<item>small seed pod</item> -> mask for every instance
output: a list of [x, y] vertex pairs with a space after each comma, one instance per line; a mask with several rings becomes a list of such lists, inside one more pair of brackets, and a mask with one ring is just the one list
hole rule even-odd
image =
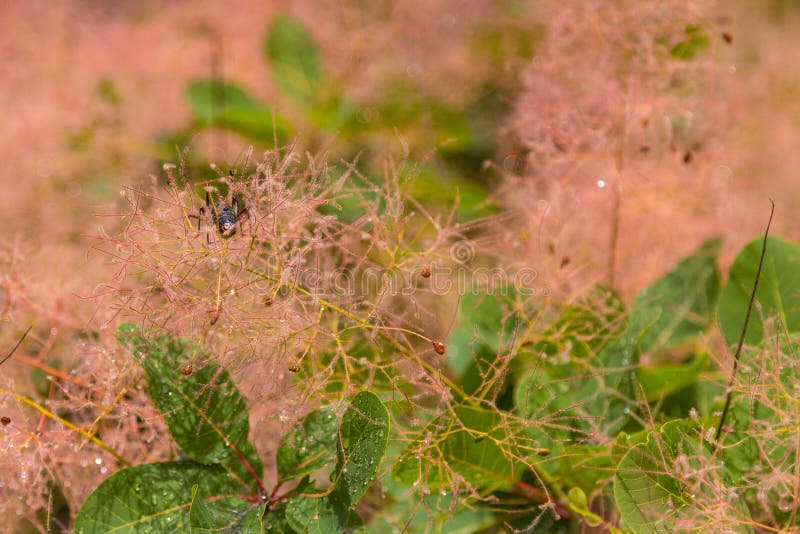
[[1, 417], [0, 418], [0, 424], [1, 422], [3, 426], [6, 426], [11, 423], [11, 419], [9, 417], [5, 416]]
[[425, 266], [422, 270], [421, 272], [421, 276], [424, 278], [429, 278], [431, 275], [431, 271], [429, 266]]
[[432, 344], [434, 350], [437, 354], [441, 355], [445, 353], [445, 346], [443, 342], [439, 341], [433, 341]]
[[192, 374], [193, 370], [193, 366], [190, 364], [186, 364], [182, 369], [182, 374], [187, 376]]

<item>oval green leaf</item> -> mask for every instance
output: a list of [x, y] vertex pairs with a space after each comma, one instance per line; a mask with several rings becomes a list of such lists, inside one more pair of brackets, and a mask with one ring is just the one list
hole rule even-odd
[[[746, 344], [754, 346], [760, 344], [764, 338], [764, 327], [762, 318], [778, 318], [789, 333], [800, 332], [800, 248], [795, 244], [776, 237], [768, 237], [767, 248], [756, 296], [760, 309], [754, 308], [751, 314], [745, 339]], [[757, 238], [744, 247], [732, 264], [728, 281], [721, 293], [717, 310], [720, 327], [727, 342], [731, 345], [738, 343], [741, 333], [758, 266], [763, 244], [763, 238]]]
[[[229, 496], [240, 492], [241, 486], [220, 466], [206, 466], [190, 461], [146, 464], [122, 469], [105, 480], [85, 501], [78, 514], [74, 528], [75, 534], [154, 532], [189, 532], [192, 506], [200, 506], [202, 510], [195, 513], [199, 521], [222, 522], [239, 532], [258, 532], [250, 515], [263, 508], [241, 498]], [[224, 498], [215, 498], [201, 504], [197, 499], [198, 490], [202, 496], [214, 496], [229, 495]]]
[[439, 418], [425, 428], [422, 435], [433, 435], [437, 445], [429, 448], [421, 440], [412, 444], [403, 454], [393, 470], [394, 479], [407, 486], [416, 483], [423, 484], [431, 491], [450, 487], [453, 474], [457, 474], [473, 487], [486, 492], [509, 486], [523, 474], [522, 465], [515, 460], [511, 451], [514, 447], [512, 435], [524, 432], [520, 426], [511, 433], [499, 413], [470, 405], [462, 405], [454, 408], [456, 419], [448, 415]]
[[[215, 363], [211, 354], [195, 345], [156, 330], [151, 330], [145, 338], [137, 326], [127, 322], [118, 328], [117, 336], [120, 343], [131, 350], [143, 366], [151, 399], [165, 418], [171, 434], [183, 451], [195, 461], [206, 464], [223, 463], [234, 466], [234, 472], [250, 482], [233, 447], [243, 454], [259, 477], [264, 468], [254, 449], [248, 441], [249, 421], [246, 403], [236, 387], [228, 372]], [[191, 361], [193, 366], [191, 375], [184, 375], [182, 371]]]
[[186, 88], [186, 99], [196, 121], [203, 125], [223, 127], [243, 135], [254, 141], [267, 145], [273, 144], [276, 136], [279, 142], [291, 136], [291, 126], [283, 117], [274, 113], [270, 108], [251, 96], [236, 84], [215, 78], [191, 81]]
[[375, 479], [379, 465], [388, 445], [389, 427], [389, 413], [385, 406], [375, 394], [365, 391], [356, 395], [351, 402], [350, 406], [343, 416], [339, 431], [339, 442], [337, 470], [334, 476], [336, 483], [336, 490], [347, 509], [353, 509]]
[[364, 522], [353, 510], [374, 480], [379, 466], [388, 444], [389, 426], [389, 413], [385, 406], [376, 395], [370, 392], [361, 392], [354, 397], [343, 417], [336, 437], [339, 445], [337, 466], [331, 478], [335, 487], [323, 497], [295, 497], [287, 501], [284, 518], [295, 532], [322, 534], [336, 532], [361, 530]]
[[715, 238], [704, 243], [693, 254], [679, 262], [670, 272], [640, 293], [632, 306], [630, 321], [632, 326], [641, 328], [656, 314], [658, 318], [641, 338], [640, 349], [645, 352], [654, 352], [672, 347], [680, 343], [693, 340], [711, 324], [719, 290], [719, 276], [716, 266], [716, 261], [721, 245], [721, 239]]
[[[737, 497], [731, 497], [726, 509], [719, 509], [718, 496], [712, 487], [690, 490], [678, 477], [675, 465], [682, 464], [684, 470], [691, 469], [699, 473], [713, 464], [709, 447], [700, 435], [702, 429], [698, 423], [674, 420], [663, 425], [659, 431], [650, 432], [645, 443], [635, 445], [624, 455], [617, 468], [613, 488], [614, 498], [625, 528], [637, 534], [707, 531], [712, 525], [720, 525], [721, 520], [731, 532], [752, 533], [751, 521], [746, 508]], [[676, 524], [681, 519], [687, 519], [687, 528], [676, 530]], [[727, 517], [719, 517], [725, 511]], [[698, 490], [703, 494], [693, 494]], [[707, 503], [715, 503], [713, 508]]]
[[322, 77], [322, 70], [319, 62], [317, 47], [305, 27], [298, 20], [286, 15], [278, 15], [271, 22], [265, 42], [265, 54], [268, 60], [272, 76], [276, 84], [294, 100], [304, 105], [308, 105], [316, 98]]
[[338, 420], [332, 408], [325, 407], [307, 415], [303, 423], [284, 436], [278, 449], [276, 458], [279, 481], [283, 482], [304, 476], [333, 463], [337, 448], [337, 434]]

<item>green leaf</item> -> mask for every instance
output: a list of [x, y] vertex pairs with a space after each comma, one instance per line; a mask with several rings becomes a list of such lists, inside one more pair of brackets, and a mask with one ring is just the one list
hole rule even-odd
[[[255, 450], [248, 441], [249, 419], [246, 404], [227, 371], [219, 367], [210, 353], [183, 340], [153, 329], [144, 337], [136, 325], [125, 323], [118, 328], [117, 336], [120, 343], [131, 350], [143, 366], [151, 399], [165, 418], [171, 434], [183, 451], [194, 460], [206, 464], [225, 463], [246, 484], [250, 485], [254, 482], [232, 449], [234, 447], [244, 454], [257, 475], [261, 475], [263, 466]], [[193, 372], [187, 376], [182, 371], [191, 360]]]
[[344, 415], [340, 426], [337, 471], [335, 475], [336, 491], [342, 498], [342, 503], [352, 510], [374, 480], [382, 457], [388, 445], [389, 427], [389, 413], [385, 406], [375, 394], [365, 391], [356, 395]]
[[456, 212], [456, 221], [470, 221], [476, 218], [491, 215], [498, 211], [486, 186], [475, 181], [465, 178], [463, 173], [457, 173], [451, 166], [428, 164], [420, 167], [419, 174], [411, 184], [408, 193], [415, 198], [429, 205], [448, 210], [458, 201]]
[[[559, 317], [542, 335], [542, 340], [534, 344], [531, 353], [537, 355], [544, 353], [550, 358], [566, 356], [585, 360], [594, 356], [612, 339], [618, 336], [625, 327], [625, 307], [618, 295], [613, 289], [603, 285], [597, 285], [585, 296], [566, 308]], [[539, 364], [535, 361], [534, 366]]]
[[336, 453], [338, 421], [333, 410], [327, 406], [308, 414], [302, 424], [284, 436], [278, 449], [276, 460], [280, 483], [310, 474], [317, 470], [332, 464]]
[[201, 504], [197, 499], [198, 494], [206, 496], [235, 495], [242, 488], [221, 466], [206, 466], [190, 461], [146, 464], [122, 469], [105, 480], [86, 500], [78, 513], [74, 529], [77, 534], [88, 534], [112, 532], [190, 532], [190, 510], [199, 507], [194, 513], [196, 522], [210, 525], [215, 522], [234, 528], [238, 532], [260, 533], [260, 528], [254, 528], [251, 515], [259, 516], [264, 507], [237, 497], [214, 498]]
[[324, 498], [293, 498], [288, 501], [286, 511], [286, 518], [289, 525], [296, 533], [321, 534], [328, 534], [338, 532], [361, 532], [364, 526], [360, 516], [354, 512], [346, 509], [343, 503], [338, 502], [336, 496], [331, 495]]
[[713, 318], [713, 312], [719, 290], [719, 276], [716, 266], [716, 259], [721, 246], [721, 239], [715, 238], [704, 243], [695, 253], [681, 261], [666, 275], [638, 295], [632, 307], [630, 321], [634, 328], [643, 326], [655, 313], [658, 317], [641, 340], [640, 347], [642, 351], [659, 351], [693, 339], [708, 328]]
[[388, 506], [383, 506], [379, 514], [367, 527], [367, 533], [384, 534], [388, 532], [434, 532], [438, 534], [468, 534], [486, 531], [500, 522], [489, 506], [477, 506], [473, 503], [465, 505], [459, 497], [453, 498], [452, 493], [438, 492], [415, 499], [408, 498], [407, 489], [403, 488], [403, 492], [395, 496]]
[[[221, 499], [217, 497], [206, 502], [209, 497], [202, 494], [199, 485], [195, 484], [192, 488], [192, 498], [189, 511], [189, 522], [192, 533], [231, 532], [231, 531], [261, 533], [261, 518], [266, 504], [255, 506], [251, 503], [242, 499], [227, 497]], [[245, 513], [241, 513], [240, 509], [247, 509]]]
[[506, 330], [504, 326], [504, 320], [505, 312], [502, 303], [502, 296], [498, 294], [479, 293], [470, 291], [462, 296], [459, 308], [459, 312], [454, 331], [447, 343], [446, 356], [451, 367], [459, 374], [464, 373], [473, 361], [473, 355], [480, 347], [485, 346], [484, 352], [492, 355], [493, 360], [500, 345], [501, 337]]
[[[790, 525], [795, 511], [793, 492], [790, 481], [761, 484], [764, 468], [771, 474], [795, 472], [797, 465], [797, 389], [800, 382], [800, 367], [797, 363], [797, 355], [800, 350], [800, 335], [796, 333], [788, 336], [780, 335], [769, 343], [769, 350], [757, 347], [743, 349], [732, 400], [725, 424], [719, 451], [731, 480], [741, 488], [740, 494], [746, 502], [754, 503], [773, 519], [773, 524]], [[718, 416], [713, 422], [718, 424]]]
[[[564, 379], [557, 376], [558, 369], [552, 369], [556, 367], [543, 362], [541, 367], [532, 369], [518, 381], [514, 390], [514, 404], [520, 416], [530, 421], [524, 431], [531, 439], [535, 440], [539, 447], [549, 449], [552, 455], [562, 454], [565, 443], [571, 440], [576, 429], [580, 429], [580, 404], [588, 399], [578, 397], [578, 392], [588, 393], [589, 389], [581, 389], [582, 381], [578, 379]], [[545, 468], [550, 468], [550, 463]]]
[[191, 110], [196, 119], [206, 123], [213, 124], [219, 122], [229, 109], [240, 109], [254, 112], [258, 112], [267, 109], [263, 104], [251, 96], [243, 89], [233, 83], [214, 78], [190, 81], [186, 88], [186, 97]]
[[471, 128], [469, 122], [462, 111], [453, 109], [440, 104], [430, 106], [432, 124], [435, 130], [436, 138], [436, 143], [442, 153], [446, 155], [450, 155], [466, 151], [471, 147], [473, 138]]
[[680, 483], [670, 474], [671, 458], [662, 456], [660, 445], [663, 441], [658, 433], [653, 432], [648, 437], [646, 444], [633, 447], [627, 452], [618, 465], [614, 483], [614, 496], [618, 509], [626, 527], [636, 533], [671, 533], [680, 508], [689, 506], [688, 495], [682, 494]]
[[117, 107], [123, 103], [123, 100], [116, 83], [113, 78], [108, 77], [104, 77], [100, 79], [95, 87], [95, 95], [104, 102], [112, 106]]
[[269, 509], [264, 516], [263, 521], [263, 532], [272, 533], [291, 533], [295, 530], [292, 528], [286, 515], [288, 503], [291, 499], [288, 500], [280, 501]]
[[359, 122], [358, 115], [360, 108], [359, 104], [338, 96], [326, 100], [315, 105], [308, 110], [308, 115], [309, 119], [314, 126], [322, 130], [333, 132], [340, 130], [344, 133], [345, 138], [355, 135], [364, 129], [364, 125]]
[[[793, 243], [774, 237], [768, 237], [767, 249], [756, 295], [756, 299], [760, 308], [753, 307], [744, 343], [755, 346], [764, 340], [764, 327], [762, 318], [778, 318], [789, 333], [800, 331], [800, 247]], [[720, 327], [727, 342], [731, 345], [738, 343], [741, 333], [760, 258], [764, 238], [756, 238], [743, 248], [732, 264], [728, 281], [721, 293], [718, 305], [718, 316]]]
[[658, 318], [659, 310], [649, 309], [649, 317], [643, 313], [638, 314], [636, 324], [631, 322], [621, 335], [611, 340], [599, 353], [593, 374], [582, 381], [575, 398], [584, 402], [582, 411], [590, 416], [590, 420], [596, 419], [600, 426], [599, 430], [606, 436], [613, 436], [626, 425], [630, 417], [630, 408], [634, 401], [637, 386], [635, 369], [640, 361], [640, 345], [649, 328]]
[[413, 443], [403, 454], [393, 470], [394, 479], [404, 485], [423, 484], [431, 491], [450, 487], [453, 473], [457, 474], [473, 487], [487, 492], [509, 486], [522, 475], [523, 470], [511, 453], [512, 437], [523, 428], [509, 429], [498, 412], [469, 405], [461, 405], [454, 408], [455, 418], [449, 415], [440, 417], [423, 430], [423, 436], [433, 436], [437, 443], [432, 447], [426, 446], [423, 440]]
[[358, 515], [353, 512], [357, 504], [374, 480], [379, 466], [388, 444], [389, 426], [389, 412], [375, 394], [364, 391], [354, 397], [340, 424], [337, 439], [339, 444], [337, 465], [332, 477], [334, 488], [324, 497], [294, 497], [287, 502], [285, 516], [288, 523], [296, 532], [305, 532], [322, 534], [363, 528], [363, 523]]
[[685, 38], [679, 42], [670, 49], [670, 55], [674, 58], [681, 60], [692, 60], [702, 51], [708, 47], [709, 41], [708, 37], [704, 34], [703, 29], [697, 25], [687, 25], [684, 31]]
[[707, 372], [708, 360], [705, 355], [689, 362], [677, 365], [639, 366], [636, 370], [637, 379], [645, 393], [647, 401], [655, 401], [684, 389], [697, 383], [703, 373]]
[[568, 503], [568, 508], [583, 517], [585, 523], [591, 527], [596, 527], [603, 523], [602, 518], [589, 510], [587, 498], [584, 492], [580, 488], [574, 487], [567, 493]]
[[612, 453], [610, 442], [601, 445], [589, 446], [578, 444], [568, 444], [556, 457], [557, 472], [559, 481], [566, 487], [578, 488], [587, 495], [591, 496], [613, 476], [613, 470], [616, 466], [619, 456]]
[[317, 48], [306, 28], [297, 20], [287, 15], [277, 15], [271, 22], [265, 41], [265, 54], [268, 59], [269, 65], [273, 79], [281, 89], [297, 102], [303, 105], [308, 105], [317, 97], [322, 77], [322, 69], [319, 63]]
[[[522, 354], [514, 373], [517, 382], [514, 392], [514, 402], [517, 412], [523, 417], [532, 421], [524, 431], [541, 446], [550, 449], [552, 458], [563, 454], [565, 445], [587, 427], [582, 412], [585, 404], [594, 402], [599, 393], [604, 397], [603, 377], [611, 355], [621, 355], [620, 350], [627, 349], [632, 357], [633, 349], [619, 346], [619, 337], [627, 325], [624, 306], [616, 293], [608, 287], [597, 285], [585, 296], [566, 308], [558, 318], [531, 347], [530, 351]], [[619, 349], [615, 352], [602, 352], [611, 343]], [[546, 463], [543, 469], [555, 469], [555, 464]]]
[[273, 113], [271, 109], [248, 94], [245, 90], [230, 82], [213, 78], [191, 81], [186, 87], [186, 98], [195, 120], [204, 125], [224, 127], [266, 145], [273, 145], [276, 135], [279, 142], [291, 136], [292, 127], [282, 116]]
[[[703, 499], [707, 498], [716, 503], [719, 498], [710, 487], [701, 495], [692, 495], [675, 475], [675, 466], [680, 462], [687, 465], [683, 469], [693, 469], [700, 473], [711, 461], [711, 452], [699, 434], [701, 428], [696, 422], [670, 421], [657, 432], [650, 432], [645, 443], [632, 447], [621, 460], [616, 471], [613, 490], [615, 501], [625, 527], [635, 533], [676, 533], [675, 524], [679, 519], [691, 518], [692, 531], [703, 530], [703, 526], [719, 525], [719, 517], [713, 517], [720, 512], [703, 504]], [[752, 533], [746, 509], [739, 502], [736, 496], [734, 502], [729, 503], [730, 517], [725, 522], [732, 532]]]

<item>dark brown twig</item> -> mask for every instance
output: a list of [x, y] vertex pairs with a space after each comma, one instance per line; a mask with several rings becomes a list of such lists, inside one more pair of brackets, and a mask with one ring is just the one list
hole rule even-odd
[[765, 231], [762, 249], [758, 267], [755, 278], [740, 337], [734, 357], [733, 367], [728, 386], [726, 400], [717, 429], [714, 442], [714, 450], [716, 451], [719, 447], [719, 441], [724, 424], [730, 407], [733, 390], [732, 390], [738, 369], [740, 360], [741, 352], [744, 342], [750, 317], [754, 303], [764, 259], [766, 254], [767, 240], [771, 223], [774, 213], [775, 205], [774, 201], [770, 198], [771, 206], [771, 210], [767, 226]]
[[32, 328], [30, 325], [10, 352], [0, 361], [0, 366], [11, 357], [24, 340]]

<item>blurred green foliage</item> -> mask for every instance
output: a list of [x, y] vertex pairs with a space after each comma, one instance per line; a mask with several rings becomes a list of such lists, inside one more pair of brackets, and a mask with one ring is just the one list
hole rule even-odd
[[[407, 193], [431, 207], [447, 209], [458, 201], [457, 217], [462, 220], [493, 213], [496, 209], [489, 197], [492, 179], [480, 170], [485, 161], [493, 157], [498, 149], [496, 131], [510, 110], [501, 95], [513, 92], [514, 79], [503, 72], [509, 60], [531, 58], [541, 32], [525, 30], [520, 26], [485, 23], [471, 32], [463, 46], [480, 61], [492, 67], [484, 71], [481, 94], [460, 108], [422, 93], [403, 71], [382, 80], [369, 96], [357, 101], [348, 96], [353, 92], [339, 76], [324, 69], [317, 44], [306, 27], [298, 20], [286, 14], [279, 14], [270, 19], [263, 43], [263, 54], [269, 78], [285, 97], [277, 107], [266, 104], [234, 81], [211, 77], [191, 81], [186, 88], [186, 100], [193, 121], [184, 128], [161, 135], [158, 140], [162, 159], [175, 160], [175, 146], [187, 146], [196, 131], [211, 128], [229, 131], [262, 148], [285, 146], [296, 141], [313, 152], [325, 146], [331, 161], [358, 159], [358, 169], [368, 177], [383, 173], [382, 159], [388, 147], [399, 147], [402, 158], [425, 161], [409, 184]], [[215, 180], [208, 170], [207, 162], [194, 160], [190, 151], [187, 161], [193, 181]], [[355, 219], [359, 214], [352, 205], [343, 214], [345, 219]], [[437, 154], [428, 157], [434, 147]], [[511, 80], [502, 85], [498, 80]]]

